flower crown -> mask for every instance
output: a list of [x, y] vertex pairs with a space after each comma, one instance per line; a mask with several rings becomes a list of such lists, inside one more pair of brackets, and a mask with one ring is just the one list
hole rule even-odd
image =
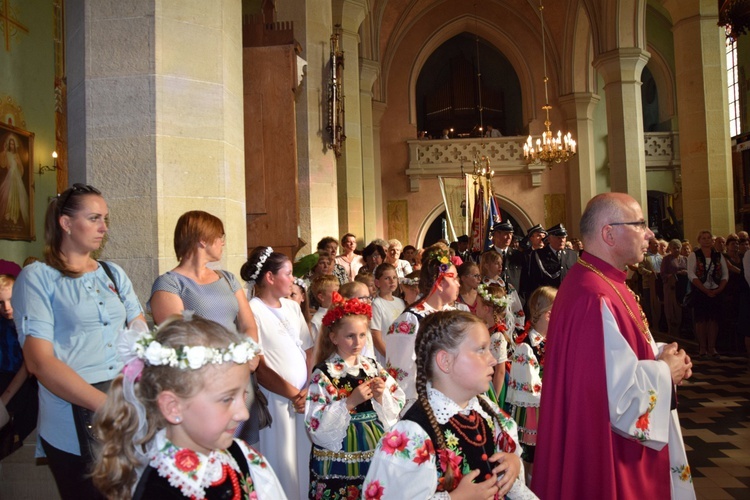
[[418, 286], [419, 282], [419, 277], [413, 278], [409, 278], [403, 277], [405, 278], [399, 278], [399, 282], [404, 285], [409, 286]]
[[[180, 369], [198, 369], [208, 364], [221, 364], [231, 362], [239, 364], [247, 363], [260, 353], [260, 346], [251, 339], [247, 338], [238, 343], [232, 343], [223, 348], [204, 346], [186, 346], [171, 347], [163, 345], [155, 339], [155, 333], [158, 332], [158, 326], [152, 333], [145, 324], [122, 331], [118, 346], [118, 350], [125, 363], [124, 373], [132, 378], [138, 378], [145, 363], [151, 366], [168, 366]], [[189, 321], [193, 315], [193, 311], [183, 311], [183, 317]]]
[[294, 284], [306, 291], [309, 286], [309, 282], [301, 278], [299, 278], [295, 277], [293, 283]]
[[450, 252], [441, 248], [437, 248], [429, 253], [425, 261], [429, 261], [434, 259], [439, 262], [439, 273], [442, 274], [447, 272], [450, 267], [452, 263], [450, 259]]
[[259, 276], [261, 270], [264, 264], [273, 251], [273, 248], [269, 246], [264, 249], [261, 253], [255, 267], [256, 267], [253, 273], [246, 282], [250, 283], [255, 283]]
[[360, 301], [358, 298], [345, 299], [337, 292], [333, 292], [333, 300], [332, 305], [326, 313], [322, 321], [325, 326], [330, 327], [345, 316], [354, 315], [361, 315], [366, 316], [369, 321], [372, 317], [372, 309], [370, 305]]
[[492, 295], [487, 284], [480, 284], [477, 289], [478, 294], [485, 302], [493, 304], [493, 306], [500, 308], [508, 308], [512, 302], [511, 298], [507, 295], [499, 297]]

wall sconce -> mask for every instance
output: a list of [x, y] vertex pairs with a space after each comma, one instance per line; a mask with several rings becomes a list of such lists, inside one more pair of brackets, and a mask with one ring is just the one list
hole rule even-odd
[[344, 55], [340, 48], [340, 33], [334, 33], [330, 39], [330, 71], [328, 84], [327, 107], [328, 121], [326, 129], [328, 133], [327, 146], [334, 151], [336, 158], [340, 157], [342, 145], [346, 138], [344, 126], [345, 121], [344, 100], [342, 89], [342, 82], [344, 66]]
[[40, 162], [39, 167], [37, 171], [37, 175], [41, 176], [44, 172], [52, 172], [58, 170], [57, 160], [58, 156], [57, 152], [53, 150], [52, 155], [53, 161], [53, 165], [51, 166], [42, 166]]

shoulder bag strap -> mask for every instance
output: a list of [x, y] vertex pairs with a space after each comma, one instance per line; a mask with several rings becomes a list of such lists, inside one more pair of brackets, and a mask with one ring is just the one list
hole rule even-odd
[[105, 273], [113, 283], [115, 290], [114, 290], [121, 302], [123, 302], [122, 296], [120, 295], [119, 288], [118, 284], [111, 269], [108, 264], [104, 261], [97, 261], [101, 266]]

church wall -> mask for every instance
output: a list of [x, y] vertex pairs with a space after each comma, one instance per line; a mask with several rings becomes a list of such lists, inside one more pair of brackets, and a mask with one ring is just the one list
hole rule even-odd
[[[9, 108], [19, 107], [25, 124], [15, 123], [19, 127], [34, 133], [33, 164], [31, 170], [24, 173], [24, 181], [27, 175], [33, 177], [34, 193], [33, 213], [35, 241], [0, 240], [0, 258], [15, 261], [20, 265], [29, 256], [42, 257], [44, 242], [44, 217], [49, 197], [56, 195], [56, 172], [46, 172], [39, 177], [33, 169], [38, 169], [39, 164], [52, 165], [51, 153], [55, 148], [54, 113], [54, 64], [53, 27], [53, 9], [51, 0], [10, 0], [11, 14], [28, 30], [28, 34], [18, 29], [10, 38], [10, 50], [5, 50], [4, 37], [0, 38], [0, 118], [6, 124]], [[0, 183], [6, 174], [3, 170], [0, 175]]]
[[[419, 192], [413, 193], [409, 191], [409, 181], [404, 172], [409, 163], [407, 141], [416, 137], [416, 124], [409, 124], [409, 111], [408, 90], [411, 84], [409, 76], [421, 48], [439, 28], [454, 19], [471, 13], [471, 7], [452, 2], [432, 11], [414, 22], [408, 32], [404, 33], [397, 46], [388, 50], [395, 54], [388, 67], [385, 81], [387, 101], [381, 124], [380, 143], [383, 191], [383, 207], [387, 206], [389, 200], [407, 200], [409, 243], [415, 244], [419, 229], [426, 217], [442, 200], [437, 179], [421, 179]], [[512, 200], [524, 211], [530, 220], [545, 224], [545, 195], [553, 193], [563, 194], [566, 190], [565, 166], [557, 165], [550, 171], [546, 169], [542, 175], [542, 186], [534, 188], [529, 175], [496, 176], [494, 186], [499, 194]], [[506, 35], [514, 41], [527, 59], [527, 63], [533, 72], [533, 89], [522, 88], [522, 92], [535, 92], [534, 113], [530, 127], [531, 133], [540, 134], [543, 129], [544, 114], [541, 108], [544, 98], [543, 82], [541, 70], [541, 45], [537, 35], [522, 23], [515, 23], [508, 19], [499, 17], [500, 11], [493, 10], [494, 5], [488, 5], [483, 18], [502, 27]], [[551, 119], [555, 130], [563, 126], [559, 111], [560, 107], [556, 100], [555, 71], [550, 67], [551, 80], [550, 93], [553, 112]], [[529, 48], [539, 46], [538, 52]]]

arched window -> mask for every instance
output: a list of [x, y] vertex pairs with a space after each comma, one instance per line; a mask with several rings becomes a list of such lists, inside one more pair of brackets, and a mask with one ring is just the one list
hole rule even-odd
[[509, 60], [485, 40], [466, 31], [446, 41], [431, 54], [422, 68], [417, 81], [415, 98], [418, 130], [427, 132], [428, 137], [439, 138], [443, 129], [453, 129], [452, 137], [480, 135], [480, 86], [481, 90], [482, 121], [485, 129], [490, 124], [504, 135], [521, 135], [524, 131], [521, 93], [519, 80]]

